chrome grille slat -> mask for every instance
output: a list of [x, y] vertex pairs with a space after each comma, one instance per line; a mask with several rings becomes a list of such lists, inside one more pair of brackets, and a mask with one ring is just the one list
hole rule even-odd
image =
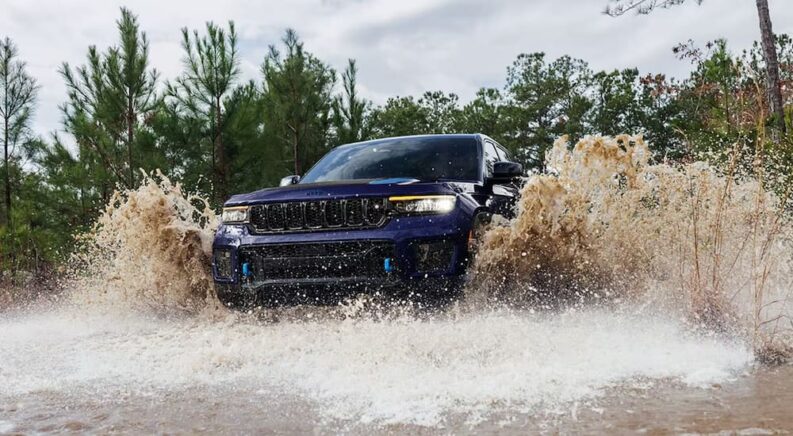
[[344, 210], [344, 202], [341, 200], [332, 200], [325, 203], [325, 222], [326, 226], [331, 227], [339, 227], [343, 225], [345, 221]]
[[266, 216], [266, 208], [263, 206], [255, 206], [251, 208], [250, 217], [250, 222], [254, 229], [262, 229], [266, 230], [268, 228]]
[[364, 210], [363, 214], [365, 223], [371, 226], [379, 226], [383, 224], [386, 218], [386, 199], [366, 199], [364, 202]]
[[324, 223], [324, 202], [318, 201], [313, 202], [306, 202], [304, 206], [304, 211], [305, 221], [306, 227], [311, 228], [319, 228], [323, 227]]
[[385, 198], [373, 198], [367, 199], [356, 198], [345, 200], [320, 200], [296, 202], [278, 202], [251, 206], [250, 219], [250, 227], [255, 234], [297, 232], [320, 230], [370, 228], [381, 227], [387, 220], [386, 208], [387, 203]]
[[345, 201], [345, 221], [348, 226], [358, 226], [364, 224], [363, 215], [363, 199], [351, 199]]
[[286, 220], [284, 204], [278, 203], [273, 204], [266, 205], [268, 228], [271, 230], [283, 230], [286, 226]]
[[304, 207], [304, 203], [293, 202], [291, 203], [286, 203], [285, 209], [286, 213], [287, 227], [290, 229], [295, 230], [304, 228], [305, 224]]

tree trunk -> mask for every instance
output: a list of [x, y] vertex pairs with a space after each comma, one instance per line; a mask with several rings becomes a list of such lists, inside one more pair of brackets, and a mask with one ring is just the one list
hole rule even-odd
[[[216, 141], [214, 137], [212, 143], [210, 147], [211, 151], [211, 164], [209, 169], [211, 186], [211, 199], [217, 202], [217, 198], [219, 197], [218, 192], [217, 170]], [[215, 117], [210, 114], [211, 129], [214, 135], [217, 130], [215, 126]]]
[[756, 0], [760, 25], [762, 46], [766, 65], [767, 75], [767, 88], [770, 110], [774, 116], [776, 125], [781, 133], [785, 133], [786, 127], [784, 113], [784, 105], [782, 97], [778, 61], [775, 42], [775, 37], [773, 33], [768, 4], [768, 0]]
[[220, 95], [215, 100], [215, 114], [216, 112], [214, 146], [217, 163], [215, 170], [216, 188], [216, 200], [219, 204], [223, 204], [227, 198], [228, 194], [227, 179], [227, 163], [224, 143], [222, 142], [221, 125], [222, 120]]
[[134, 110], [131, 92], [128, 96], [127, 105], [127, 141], [129, 172], [129, 185], [131, 189], [134, 189], [135, 181], [135, 170], [133, 160], [133, 151], [134, 129]]
[[4, 117], [4, 122], [4, 164], [5, 202], [6, 220], [6, 224], [9, 230], [12, 230], [12, 219], [11, 215], [12, 201], [11, 193], [10, 174], [9, 139], [9, 135], [8, 131], [9, 121], [8, 117]]
[[299, 139], [298, 134], [296, 129], [292, 128], [293, 132], [293, 144], [294, 166], [294, 175], [300, 175], [301, 171], [301, 168], [299, 156]]

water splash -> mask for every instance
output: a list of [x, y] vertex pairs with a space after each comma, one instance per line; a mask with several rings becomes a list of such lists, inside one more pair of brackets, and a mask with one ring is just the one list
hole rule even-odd
[[184, 193], [180, 185], [173, 183], [158, 171], [153, 177], [146, 174], [140, 187], [134, 190], [116, 191], [90, 233], [78, 236], [78, 249], [70, 262], [70, 275], [66, 285], [74, 302], [81, 304], [121, 305], [127, 308], [198, 311], [215, 300], [210, 269], [212, 239], [217, 223], [217, 218], [204, 198]]
[[[478, 254], [465, 309], [474, 313], [505, 304], [543, 306], [565, 300], [581, 304], [624, 302], [657, 307], [659, 313], [683, 313], [693, 325], [747, 337], [759, 351], [773, 344], [790, 344], [790, 304], [793, 275], [793, 229], [779, 198], [751, 176], [738, 177], [730, 165], [721, 171], [702, 162], [682, 165], [650, 164], [651, 153], [642, 138], [624, 135], [612, 138], [586, 137], [571, 148], [564, 137], [557, 141], [546, 157], [547, 173], [531, 176], [524, 185], [516, 219], [504, 226], [496, 226], [486, 233]], [[140, 307], [194, 311], [216, 307], [210, 271], [211, 239], [218, 220], [203, 198], [185, 194], [179, 185], [159, 173], [146, 178], [139, 189], [116, 193], [91, 232], [81, 237], [82, 248], [72, 261], [71, 297], [83, 303], [101, 302]], [[382, 305], [357, 299], [340, 307], [333, 317], [365, 316], [383, 311]], [[271, 319], [284, 319], [284, 310], [264, 314]], [[393, 318], [411, 312], [398, 307]]]
[[[551, 413], [583, 400], [595, 399], [613, 386], [633, 388], [673, 380], [692, 387], [727, 382], [751, 366], [753, 330], [775, 338], [774, 314], [786, 314], [782, 301], [790, 287], [789, 226], [778, 212], [779, 201], [750, 178], [736, 183], [703, 163], [678, 167], [650, 164], [648, 148], [640, 138], [619, 137], [615, 139], [587, 138], [571, 150], [560, 140], [547, 158], [551, 173], [528, 179], [515, 221], [487, 232], [465, 304], [438, 315], [417, 314], [408, 308], [386, 308], [375, 299], [358, 299], [337, 308], [302, 307], [267, 311], [257, 317], [231, 314], [216, 305], [209, 271], [211, 239], [218, 220], [200, 197], [191, 196], [159, 173], [147, 178], [139, 189], [116, 194], [91, 233], [83, 236], [67, 284], [71, 303], [30, 314], [0, 313], [0, 397], [19, 398], [42, 392], [66, 392], [92, 399], [99, 391], [108, 397], [124, 393], [166, 399], [173, 393], [196, 388], [210, 396], [229, 388], [258, 405], [287, 394], [299, 396], [329, 421], [442, 426], [453, 416], [476, 422], [494, 413]], [[536, 295], [557, 296], [564, 292], [583, 305], [555, 311], [536, 311]], [[711, 326], [715, 320], [736, 336], [689, 328], [692, 321]], [[591, 301], [610, 301], [607, 307], [592, 307]], [[222, 393], [211, 399], [225, 405]]]
[[[744, 344], [717, 337], [691, 334], [674, 319], [605, 310], [567, 311], [559, 314], [497, 311], [434, 317], [424, 320], [407, 317], [383, 321], [366, 318], [284, 320], [266, 325], [249, 318], [208, 321], [201, 317], [168, 319], [143, 313], [109, 314], [76, 310], [63, 310], [15, 319], [0, 318], [0, 329], [7, 333], [0, 341], [0, 400], [6, 395], [22, 397], [52, 392], [66, 392], [87, 397], [144, 396], [148, 403], [162, 397], [166, 409], [171, 393], [194, 388], [222, 410], [229, 396], [242, 399], [254, 409], [248, 419], [259, 419], [277, 408], [279, 397], [295, 395], [314, 408], [324, 423], [389, 425], [405, 423], [434, 427], [462, 418], [472, 426], [494, 414], [510, 416], [568, 413], [572, 403], [583, 400], [592, 404], [612, 386], [650, 391], [653, 385], [674, 380], [684, 387], [699, 388], [730, 381], [747, 368], [753, 356]], [[206, 400], [189, 404], [189, 408], [206, 408]], [[311, 420], [298, 409], [288, 415]]]
[[782, 325], [789, 322], [792, 272], [793, 229], [779, 199], [754, 178], [737, 176], [730, 168], [722, 172], [702, 162], [676, 166], [650, 163], [650, 151], [641, 137], [620, 136], [614, 138], [586, 137], [571, 148], [564, 137], [558, 140], [547, 156], [548, 173], [530, 177], [523, 188], [517, 218], [506, 226], [496, 226], [486, 233], [475, 267], [476, 278], [467, 295], [476, 302], [521, 304], [541, 298], [570, 297], [576, 301], [614, 299], [653, 303], [662, 311], [679, 310], [696, 323], [715, 330], [746, 334], [762, 349], [770, 340], [788, 342]]
[[[486, 233], [475, 264], [465, 310], [477, 313], [497, 305], [542, 306], [564, 300], [582, 304], [623, 302], [654, 306], [661, 313], [683, 313], [692, 324], [718, 331], [741, 335], [754, 342], [758, 350], [774, 348], [768, 344], [790, 344], [790, 303], [793, 277], [793, 231], [779, 199], [753, 177], [739, 177], [728, 168], [720, 171], [702, 162], [683, 165], [651, 164], [649, 147], [640, 137], [620, 136], [614, 138], [586, 137], [571, 148], [564, 138], [557, 141], [546, 157], [547, 172], [529, 177], [523, 189], [516, 219], [504, 226], [496, 226]], [[71, 262], [70, 297], [80, 304], [107, 303], [137, 308], [196, 312], [207, 308], [217, 309], [210, 272], [211, 239], [218, 220], [203, 198], [185, 194], [179, 185], [159, 173], [146, 178], [140, 188], [116, 193], [92, 231], [80, 238], [81, 248]], [[363, 316], [384, 311], [380, 304], [356, 300], [335, 311], [336, 317]], [[284, 319], [284, 311], [271, 311], [264, 318]], [[410, 312], [399, 308], [393, 318]]]

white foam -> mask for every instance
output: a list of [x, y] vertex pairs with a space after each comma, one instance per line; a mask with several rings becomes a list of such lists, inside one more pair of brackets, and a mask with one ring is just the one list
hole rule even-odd
[[552, 408], [601, 394], [607, 388], [627, 383], [674, 379], [697, 387], [727, 380], [750, 363], [753, 355], [745, 345], [724, 340], [690, 335], [672, 320], [642, 316], [630, 316], [594, 310], [564, 314], [492, 313], [462, 316], [457, 319], [335, 320], [266, 324], [196, 319], [166, 320], [137, 315], [123, 317], [64, 310], [20, 318], [0, 319], [0, 395], [20, 394], [41, 389], [66, 390], [78, 387], [100, 392], [124, 391], [156, 392], [197, 386], [243, 386], [270, 392], [275, 388], [302, 396], [317, 404], [326, 419], [350, 419], [363, 422], [441, 424], [445, 415], [461, 413], [474, 418], [503, 409], [525, 411]]
[[16, 425], [12, 422], [8, 421], [0, 420], [0, 434], [5, 433], [9, 433], [13, 431], [16, 427]]

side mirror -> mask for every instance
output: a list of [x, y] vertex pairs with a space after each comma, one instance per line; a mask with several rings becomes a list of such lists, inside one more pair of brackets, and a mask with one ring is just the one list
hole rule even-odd
[[279, 186], [282, 187], [291, 185], [296, 184], [300, 181], [300, 176], [298, 175], [291, 175], [285, 177], [281, 179]]
[[514, 179], [523, 176], [523, 166], [519, 163], [504, 161], [499, 161], [494, 164], [491, 180], [492, 183], [509, 183]]

